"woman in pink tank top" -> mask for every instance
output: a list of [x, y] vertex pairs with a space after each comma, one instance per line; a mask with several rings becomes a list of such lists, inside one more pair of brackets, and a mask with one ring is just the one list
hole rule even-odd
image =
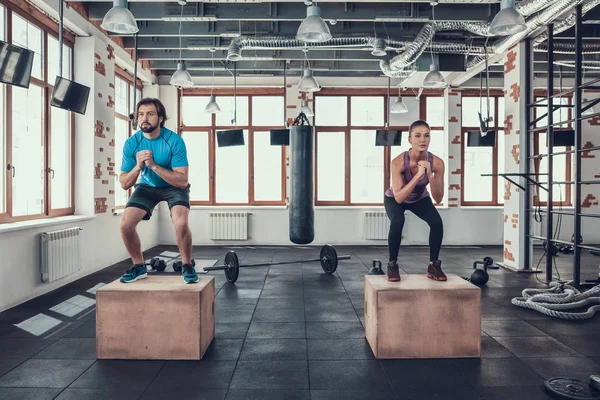
[[[441, 217], [433, 203], [432, 196], [436, 203], [440, 203], [444, 196], [444, 174], [445, 166], [442, 160], [428, 151], [430, 140], [430, 129], [428, 123], [419, 120], [414, 122], [409, 129], [409, 141], [411, 148], [394, 159], [391, 166], [392, 186], [385, 191], [384, 204], [388, 217], [391, 222], [388, 237], [389, 260], [388, 267], [388, 281], [400, 281], [399, 268], [397, 260], [401, 242], [406, 210], [410, 211], [428, 224], [430, 228], [429, 238], [430, 254], [430, 260], [427, 269], [427, 278], [439, 281], [446, 281], [447, 277], [442, 270], [439, 257], [443, 236], [443, 223]], [[431, 193], [426, 189], [430, 187]]]

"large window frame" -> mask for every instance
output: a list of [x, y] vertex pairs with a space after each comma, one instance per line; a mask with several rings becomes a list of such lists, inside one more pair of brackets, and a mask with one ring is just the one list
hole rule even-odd
[[[42, 75], [41, 80], [32, 76], [30, 80], [30, 86], [40, 87], [43, 97], [42, 101], [43, 124], [42, 128], [43, 142], [43, 202], [42, 213], [17, 216], [13, 216], [13, 172], [12, 168], [13, 158], [13, 118], [12, 114], [13, 106], [13, 87], [9, 85], [2, 85], [4, 90], [4, 109], [2, 110], [4, 119], [4, 137], [0, 139], [4, 141], [5, 163], [2, 167], [5, 174], [4, 185], [5, 189], [4, 193], [0, 192], [0, 196], [4, 196], [5, 206], [4, 212], [0, 214], [0, 224], [65, 216], [74, 214], [75, 206], [75, 116], [71, 112], [69, 117], [70, 129], [69, 142], [70, 152], [70, 174], [69, 178], [70, 194], [70, 207], [56, 209], [52, 207], [52, 180], [54, 172], [52, 168], [51, 150], [52, 138], [51, 130], [52, 124], [51, 99], [55, 77], [48, 77], [48, 36], [52, 37], [58, 42], [59, 28], [56, 23], [36, 9], [29, 7], [25, 9], [5, 0], [0, 0], [0, 4], [5, 8], [5, 27], [4, 38], [9, 43], [13, 43], [13, 15], [17, 15], [40, 30], [42, 35]], [[74, 36], [67, 31], [63, 31], [63, 44], [70, 49], [71, 76], [65, 76], [63, 67], [63, 76], [71, 79], [74, 74]]]
[[[192, 200], [190, 205], [233, 206], [286, 206], [286, 160], [288, 152], [287, 146], [281, 146], [281, 198], [277, 200], [255, 200], [254, 189], [254, 159], [255, 155], [254, 132], [264, 132], [273, 129], [281, 129], [285, 128], [284, 124], [269, 126], [253, 126], [252, 119], [252, 97], [276, 96], [283, 97], [285, 109], [287, 105], [283, 88], [275, 88], [237, 89], [234, 93], [234, 89], [207, 89], [193, 88], [179, 90], [177, 108], [178, 134], [185, 138], [186, 132], [193, 133], [208, 133], [209, 159], [209, 200], [202, 201]], [[248, 125], [236, 125], [235, 128], [247, 131], [248, 165], [248, 203], [225, 203], [216, 201], [216, 130], [233, 129], [232, 125], [220, 126], [216, 124], [216, 114], [211, 114], [211, 125], [205, 126], [187, 126], [183, 125], [182, 106], [183, 98], [189, 96], [215, 96], [218, 104], [219, 96], [241, 96], [248, 97]], [[192, 156], [189, 148], [188, 149], [188, 158]]]
[[[504, 115], [499, 115], [499, 100], [504, 100], [504, 94], [502, 90], [496, 89], [490, 89], [490, 98], [495, 98], [493, 115], [494, 124], [489, 128], [496, 131], [496, 141], [493, 148], [492, 169], [492, 201], [469, 201], [464, 199], [465, 191], [465, 187], [470, 182], [465, 182], [465, 144], [467, 141], [467, 131], [480, 131], [480, 126], [466, 126], [461, 124], [461, 172], [461, 206], [469, 207], [472, 206], [481, 206], [504, 207], [503, 199], [504, 193], [498, 193], [499, 182], [505, 178], [497, 175], [499, 173], [498, 168], [499, 159], [498, 148], [499, 135], [504, 135]], [[468, 91], [462, 91], [462, 98], [473, 97], [482, 97], [486, 102], [487, 91], [483, 93], [479, 91]]]

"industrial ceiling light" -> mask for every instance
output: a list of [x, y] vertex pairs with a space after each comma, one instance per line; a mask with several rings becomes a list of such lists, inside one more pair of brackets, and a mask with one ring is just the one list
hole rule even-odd
[[133, 34], [139, 31], [135, 18], [127, 8], [127, 0], [113, 0], [113, 6], [105, 15], [101, 24], [101, 28], [107, 31], [122, 34]]
[[433, 63], [430, 66], [430, 71], [424, 79], [423, 83], [423, 87], [432, 88], [441, 88], [446, 86], [445, 80], [442, 74], [439, 72], [437, 64]]
[[528, 28], [522, 15], [515, 9], [515, 0], [502, 0], [501, 10], [497, 13], [489, 27], [490, 34], [497, 36], [507, 36], [522, 32]]
[[408, 109], [404, 102], [403, 104], [402, 97], [398, 96], [395, 103], [393, 104], [390, 112], [396, 114], [408, 113]]
[[184, 60], [177, 63], [177, 70], [172, 76], [170, 80], [170, 85], [179, 87], [184, 88], [189, 88], [194, 85], [190, 74], [186, 69]]
[[214, 53], [216, 50], [215, 48], [211, 48], [209, 51], [211, 52], [212, 68], [212, 72], [211, 93], [209, 102], [205, 108], [205, 111], [209, 113], [217, 113], [222, 111], [216, 102], [214, 94], [213, 96], [214, 84], [215, 69], [214, 64]]
[[313, 92], [320, 91], [321, 88], [313, 76], [313, 71], [308, 68], [303, 71], [303, 76], [298, 84], [298, 90], [301, 92]]
[[303, 100], [302, 102], [301, 100], [301, 107], [300, 111], [306, 115], [307, 117], [314, 116], [314, 114], [312, 110], [310, 108], [307, 100]]
[[312, 6], [307, 7], [307, 16], [301, 24], [297, 32], [296, 39], [305, 42], [314, 43], [325, 42], [333, 38], [327, 25], [320, 16], [320, 8], [317, 6]]

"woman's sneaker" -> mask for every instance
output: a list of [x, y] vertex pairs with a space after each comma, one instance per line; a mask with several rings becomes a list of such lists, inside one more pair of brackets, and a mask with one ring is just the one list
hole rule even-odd
[[446, 281], [447, 279], [446, 275], [444, 273], [441, 268], [441, 263], [440, 259], [435, 261], [431, 261], [428, 266], [427, 271], [427, 277], [434, 280], [439, 281]]
[[399, 272], [399, 267], [396, 261], [389, 261], [387, 268], [388, 281], [397, 282], [401, 280]]
[[184, 264], [182, 267], [182, 272], [184, 279], [185, 283], [197, 283], [198, 281], [198, 276], [193, 265], [191, 264]]
[[119, 280], [124, 283], [130, 283], [142, 279], [147, 278], [147, 270], [145, 265], [141, 264], [134, 265], [125, 272]]

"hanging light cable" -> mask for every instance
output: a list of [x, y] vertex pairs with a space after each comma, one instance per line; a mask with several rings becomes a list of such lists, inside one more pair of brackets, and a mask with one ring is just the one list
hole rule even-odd
[[216, 101], [214, 94], [213, 96], [214, 84], [215, 69], [214, 64], [214, 52], [216, 51], [215, 47], [210, 49], [212, 61], [212, 72], [211, 93], [209, 102], [207, 105], [205, 109], [205, 111], [209, 113], [213, 113], [213, 114], [221, 111], [220, 107], [219, 106]]
[[[423, 83], [423, 87], [434, 88], [441, 88], [446, 86], [445, 80], [443, 76], [439, 71], [439, 67], [437, 63], [435, 63], [433, 53], [433, 45], [434, 35], [432, 35], [431, 40], [431, 44], [430, 51], [432, 62], [430, 66], [430, 71], [424, 79]], [[435, 23], [435, 16], [434, 11], [435, 7], [435, 3], [432, 2], [432, 17], [434, 25]]]
[[194, 86], [190, 73], [186, 69], [185, 63], [182, 59], [182, 40], [181, 36], [183, 13], [183, 8], [186, 3], [186, 0], [178, 0], [178, 2], [181, 6], [181, 15], [179, 27], [179, 50], [180, 54], [179, 61], [177, 65], [177, 70], [172, 76], [170, 80], [170, 85], [182, 88], [189, 88]]

